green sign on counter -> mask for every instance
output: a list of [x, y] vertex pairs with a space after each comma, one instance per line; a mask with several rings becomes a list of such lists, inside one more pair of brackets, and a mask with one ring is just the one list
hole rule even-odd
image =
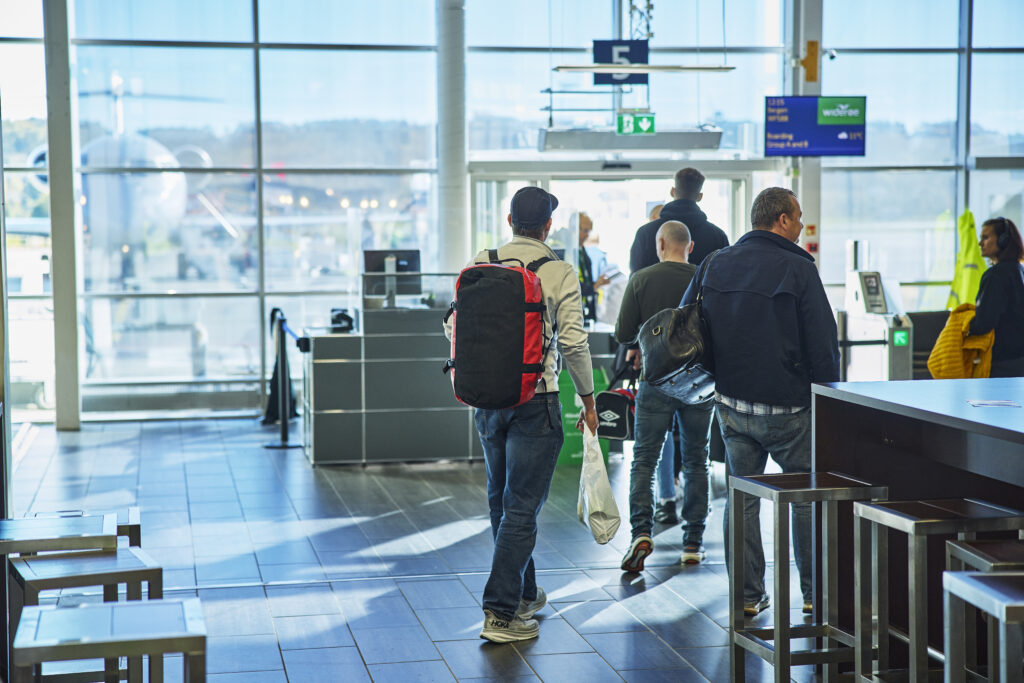
[[896, 347], [905, 347], [909, 345], [909, 330], [893, 330], [893, 345]]
[[619, 113], [617, 116], [617, 134], [622, 135], [651, 135], [655, 133], [655, 121], [653, 113]]
[[[558, 377], [559, 395], [562, 412], [562, 423], [564, 438], [563, 445], [557, 461], [557, 465], [578, 464], [582, 463], [583, 449], [583, 436], [576, 428], [576, 423], [579, 417], [582, 404], [577, 395], [571, 377], [567, 371], [562, 371]], [[608, 388], [608, 378], [605, 371], [596, 367], [593, 371], [594, 376], [595, 394]], [[609, 448], [608, 439], [600, 439], [602, 452], [607, 463]]]

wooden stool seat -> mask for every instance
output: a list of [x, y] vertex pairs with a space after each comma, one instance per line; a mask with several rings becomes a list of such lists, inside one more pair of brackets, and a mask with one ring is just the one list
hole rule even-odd
[[[163, 654], [168, 653], [183, 653], [186, 683], [205, 680], [206, 629], [199, 600], [194, 598], [184, 600], [158, 600], [134, 602], [88, 604], [75, 607], [31, 606], [24, 609], [14, 642], [12, 657], [15, 683], [26, 683], [35, 680], [34, 669], [45, 662], [64, 661], [94, 658], [116, 659], [120, 657], [148, 657], [149, 683], [163, 683]], [[129, 683], [141, 683], [141, 676], [136, 678], [129, 672]]]
[[950, 683], [967, 681], [967, 667], [965, 659], [965, 605], [970, 605], [992, 616], [996, 623], [1000, 654], [997, 662], [990, 662], [991, 680], [998, 680], [1002, 683], [1024, 683], [1024, 665], [1021, 654], [1024, 638], [1024, 572], [947, 572], [943, 576], [945, 623], [945, 680]]
[[[905, 640], [909, 647], [909, 678], [915, 681], [927, 680], [929, 670], [927, 593], [928, 585], [927, 539], [934, 535], [956, 535], [959, 541], [973, 540], [975, 534], [982, 532], [1021, 531], [1024, 527], [1024, 512], [979, 500], [966, 498], [866, 503], [854, 502], [855, 530], [854, 536], [855, 572], [855, 616], [857, 640], [856, 680], [876, 680], [876, 675], [889, 675], [889, 634]], [[904, 532], [908, 540], [908, 629], [906, 635], [892, 627], [889, 620], [888, 559], [888, 529]]]
[[[162, 568], [139, 548], [128, 547], [110, 551], [86, 551], [18, 557], [10, 560], [10, 620], [12, 634], [17, 629], [24, 607], [38, 605], [40, 592], [46, 590], [99, 586], [103, 588], [103, 597], [105, 602], [117, 602], [119, 584], [125, 584], [127, 600], [142, 600], [142, 583], [147, 583], [147, 595], [150, 600], [161, 599], [163, 594]], [[131, 658], [128, 663], [129, 677], [142, 675], [142, 659]], [[119, 667], [116, 659], [105, 662], [106, 673], [113, 676]]]

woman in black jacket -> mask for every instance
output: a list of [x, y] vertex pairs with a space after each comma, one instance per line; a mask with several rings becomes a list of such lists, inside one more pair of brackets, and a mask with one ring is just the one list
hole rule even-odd
[[1024, 268], [1021, 263], [1024, 258], [1024, 247], [1019, 231], [1013, 222], [1006, 218], [998, 217], [987, 220], [983, 225], [979, 243], [982, 255], [991, 261], [992, 265], [982, 276], [976, 303], [976, 314], [970, 325], [969, 335], [984, 334], [994, 329], [995, 333], [990, 377], [1024, 377]]

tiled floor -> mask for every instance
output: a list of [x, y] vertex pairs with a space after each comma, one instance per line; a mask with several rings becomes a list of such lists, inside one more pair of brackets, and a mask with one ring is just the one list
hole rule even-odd
[[[105, 509], [137, 503], [142, 509], [143, 548], [164, 565], [167, 596], [199, 595], [209, 631], [208, 666], [210, 682], [419, 681], [484, 680], [605, 681], [723, 681], [727, 679], [726, 587], [719, 498], [707, 532], [708, 564], [682, 568], [680, 529], [659, 527], [655, 551], [642, 575], [624, 575], [617, 567], [629, 540], [628, 518], [611, 544], [598, 547], [576, 518], [579, 467], [559, 467], [542, 518], [535, 556], [539, 581], [551, 600], [539, 613], [541, 637], [515, 645], [495, 645], [479, 639], [481, 596], [490, 562], [491, 546], [482, 463], [310, 468], [300, 451], [266, 450], [261, 446], [275, 435], [246, 420], [89, 424], [79, 433], [57, 433], [50, 427], [33, 427], [12, 482], [16, 515], [63, 509]], [[608, 466], [624, 516], [629, 464], [620, 457]], [[771, 680], [770, 668], [749, 658], [748, 680]], [[168, 663], [169, 680], [181, 680], [181, 660]], [[99, 597], [64, 595], [65, 604]], [[814, 680], [804, 666], [797, 680]]]

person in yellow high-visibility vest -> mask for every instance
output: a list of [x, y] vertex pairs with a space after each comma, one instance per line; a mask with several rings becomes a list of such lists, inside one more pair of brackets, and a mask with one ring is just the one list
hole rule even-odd
[[964, 303], [973, 303], [978, 292], [981, 278], [987, 267], [979, 246], [973, 213], [968, 209], [962, 214], [958, 220], [959, 247], [956, 258], [954, 275], [946, 308], [951, 310]]

